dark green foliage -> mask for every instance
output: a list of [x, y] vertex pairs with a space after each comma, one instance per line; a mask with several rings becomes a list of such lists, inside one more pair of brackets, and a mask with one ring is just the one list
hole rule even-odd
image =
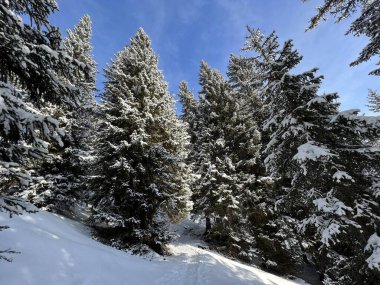
[[255, 190], [256, 179], [260, 146], [260, 134], [257, 129], [256, 123], [242, 110], [245, 106], [239, 97], [237, 91], [233, 90], [219, 72], [208, 67], [206, 63], [201, 62], [200, 83], [202, 87], [199, 102], [192, 131], [196, 133], [194, 144], [194, 164], [195, 178], [193, 189], [194, 213], [204, 215], [206, 222], [206, 239], [210, 241], [230, 254], [237, 257], [241, 256], [246, 259], [251, 245], [245, 229], [244, 206]]
[[97, 212], [90, 219], [100, 235], [115, 239], [119, 246], [126, 247], [133, 245], [147, 245], [158, 252], [163, 252], [164, 246], [168, 239], [166, 227], [170, 221], [175, 222], [183, 218], [188, 212], [188, 195], [189, 169], [185, 162], [188, 145], [185, 125], [179, 121], [173, 108], [173, 99], [169, 94], [162, 75], [157, 66], [157, 57], [152, 50], [149, 38], [141, 28], [129, 45], [119, 52], [111, 65], [106, 71], [106, 81], [105, 91], [102, 96], [104, 105], [101, 110], [101, 118], [98, 128], [94, 174], [90, 187], [95, 191], [93, 199]]
[[[47, 111], [42, 108], [52, 104], [75, 105], [75, 100], [79, 93], [78, 89], [58, 79], [57, 74], [67, 75], [80, 71], [86, 73], [86, 68], [69, 56], [60, 48], [61, 42], [59, 31], [48, 23], [48, 15], [57, 9], [55, 1], [12, 1], [1, 1], [0, 10], [0, 80], [1, 98], [4, 103], [1, 113], [0, 163], [6, 177], [3, 189], [15, 183], [15, 176], [25, 184], [30, 183], [30, 177], [18, 167], [28, 163], [30, 159], [41, 158], [47, 154], [47, 141], [53, 141], [62, 146], [60, 138], [63, 134], [63, 130], [58, 128], [58, 121], [50, 117], [51, 113], [45, 115], [40, 111]], [[20, 15], [26, 15], [30, 17], [31, 25], [24, 23]]]
[[79, 89], [80, 93], [75, 102], [76, 107], [57, 105], [53, 105], [46, 109], [54, 114], [60, 121], [61, 125], [65, 130], [65, 136], [63, 139], [63, 147], [55, 145], [50, 147], [50, 155], [41, 163], [35, 166], [35, 173], [33, 191], [30, 188], [26, 190], [29, 199], [39, 206], [70, 216], [75, 216], [74, 210], [79, 204], [83, 204], [88, 193], [86, 186], [91, 148], [89, 142], [95, 119], [96, 105], [94, 94], [95, 86], [96, 64], [92, 57], [92, 46], [90, 42], [92, 33], [91, 20], [89, 16], [83, 16], [73, 31], [68, 30], [68, 36], [64, 41], [64, 51], [72, 58], [86, 66], [87, 72], [80, 70], [74, 74], [67, 76], [60, 76], [60, 80], [74, 86]]
[[[0, 80], [7, 82], [14, 82], [28, 92], [31, 101], [40, 107], [43, 100], [49, 102], [70, 104], [69, 98], [75, 102], [75, 98], [79, 92], [72, 86], [59, 80], [56, 74], [57, 72], [65, 76], [87, 68], [82, 68], [79, 62], [68, 56], [61, 47], [61, 37], [57, 28], [49, 24], [48, 17], [51, 13], [57, 10], [56, 1], [44, 1], [40, 0], [26, 1], [11, 0], [2, 2], [0, 9]], [[24, 23], [19, 15], [26, 15], [30, 17], [30, 25]]]
[[[275, 190], [267, 193], [276, 200], [268, 205], [274, 205], [273, 214], [261, 233], [258, 244], [267, 259], [276, 263], [273, 269], [291, 271], [301, 264], [306, 254], [314, 258], [308, 262], [314, 262], [324, 276], [324, 280], [329, 284], [345, 284], [366, 278], [370, 271], [363, 257], [367, 241], [378, 227], [378, 202], [372, 185], [377, 181], [379, 151], [364, 143], [367, 135], [376, 134], [376, 126], [365, 118], [359, 117], [355, 111], [338, 113], [337, 94], [316, 95], [322, 78], [315, 76], [315, 70], [293, 75], [289, 72], [300, 62], [301, 58], [288, 40], [281, 49], [266, 52], [259, 48], [254, 48], [258, 55], [255, 59], [263, 62], [259, 65], [265, 68], [266, 79], [261, 90], [267, 110], [263, 130], [268, 141], [264, 150], [264, 160], [268, 174], [275, 178], [279, 186]], [[291, 259], [294, 267], [282, 266], [285, 259]], [[260, 36], [258, 44], [268, 42]], [[258, 33], [251, 33], [253, 43]], [[266, 60], [268, 53], [272, 55], [270, 61]]]
[[[51, 13], [58, 9], [55, 0], [35, 0], [29, 1], [1, 0], [0, 5], [0, 211], [6, 211], [12, 214], [20, 214], [25, 211], [29, 211], [28, 206], [23, 200], [12, 196], [20, 186], [26, 187], [31, 185], [32, 179], [31, 165], [48, 156], [49, 143], [62, 147], [63, 143], [61, 139], [65, 132], [60, 128], [58, 120], [52, 118], [52, 111], [47, 109], [54, 104], [69, 108], [75, 106], [79, 91], [75, 86], [60, 80], [59, 76], [67, 76], [80, 72], [87, 75], [87, 68], [82, 64], [65, 53], [61, 47], [62, 43], [58, 29], [49, 24], [48, 18]], [[22, 21], [28, 16], [30, 20], [30, 25]]]

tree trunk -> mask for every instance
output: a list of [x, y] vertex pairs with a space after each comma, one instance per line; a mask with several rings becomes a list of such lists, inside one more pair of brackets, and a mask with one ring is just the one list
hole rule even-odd
[[206, 229], [204, 235], [207, 235], [211, 229], [211, 221], [209, 216], [206, 216]]

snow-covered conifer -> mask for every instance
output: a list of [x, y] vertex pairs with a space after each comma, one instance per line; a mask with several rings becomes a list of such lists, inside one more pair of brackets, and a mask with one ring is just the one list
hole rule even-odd
[[81, 92], [81, 95], [79, 99], [81, 101], [80, 106], [92, 106], [94, 103], [94, 91], [96, 90], [95, 83], [95, 77], [97, 72], [96, 67], [96, 63], [92, 55], [93, 48], [91, 43], [92, 31], [92, 25], [90, 15], [84, 15], [79, 21], [79, 22], [74, 28], [74, 30], [67, 30], [67, 36], [64, 41], [64, 49], [69, 56], [87, 66], [88, 72], [81, 72], [71, 77], [73, 78], [67, 78], [71, 83], [79, 88]]
[[191, 125], [195, 115], [197, 107], [197, 102], [192, 91], [190, 90], [186, 81], [181, 81], [179, 85], [179, 91], [178, 95], [180, 104], [181, 102], [182, 108], [182, 116], [181, 116], [184, 121], [190, 125]]
[[247, 120], [255, 121], [257, 125], [261, 125], [263, 120], [264, 112], [263, 103], [263, 99], [259, 90], [262, 85], [263, 77], [259, 66], [256, 66], [257, 61], [247, 57], [230, 55], [230, 58], [227, 75], [228, 75], [230, 85], [231, 85], [235, 92], [235, 100], [238, 101], [239, 106], [239, 112], [241, 116], [245, 116]]
[[[86, 71], [60, 48], [61, 41], [59, 31], [48, 23], [48, 15], [57, 9], [56, 1], [40, 1], [36, 0], [25, 2], [12, 0], [0, 2], [0, 90], [1, 146], [0, 157], [2, 189], [6, 189], [14, 185], [14, 174], [26, 184], [29, 178], [21, 169], [30, 159], [41, 158], [47, 154], [49, 140], [62, 145], [61, 137], [64, 131], [58, 127], [58, 121], [54, 119], [48, 114], [43, 114], [40, 109], [45, 102], [69, 104], [68, 98], [75, 99], [78, 95], [78, 90], [71, 85], [61, 81], [56, 76], [56, 71], [65, 74], [70, 74], [80, 70]], [[26, 15], [30, 17], [30, 25], [25, 23], [20, 15]]]
[[[28, 211], [23, 201], [11, 196], [20, 185], [28, 186], [32, 179], [27, 167], [32, 163], [47, 156], [50, 142], [63, 146], [61, 138], [65, 132], [60, 128], [58, 120], [54, 119], [49, 112], [44, 112], [42, 108], [45, 104], [57, 104], [74, 105], [69, 101], [75, 101], [79, 93], [78, 89], [66, 82], [61, 81], [56, 75], [58, 73], [67, 75], [81, 71], [86, 72], [86, 68], [66, 54], [61, 48], [61, 40], [59, 30], [50, 24], [48, 18], [51, 13], [57, 10], [56, 0], [33, 0], [29, 1], [3, 0], [0, 4], [0, 210], [18, 214], [24, 210]], [[23, 21], [28, 18], [28, 23]]]
[[[355, 283], [361, 280], [372, 282], [378, 275], [376, 269], [370, 268], [365, 261], [365, 247], [370, 236], [376, 232], [379, 224], [376, 196], [373, 185], [378, 181], [378, 168], [379, 150], [365, 143], [365, 138], [378, 135], [377, 125], [370, 122], [369, 118], [355, 116], [357, 112], [338, 112], [337, 94], [316, 95], [322, 78], [315, 75], [316, 69], [299, 74], [291, 74], [291, 70], [300, 62], [301, 57], [293, 48], [291, 41], [286, 41], [267, 68], [267, 84], [264, 89], [267, 107], [270, 111], [264, 123], [264, 130], [269, 140], [264, 151], [265, 163], [268, 173], [278, 181], [280, 186], [274, 193], [275, 198], [273, 216], [266, 226], [268, 230], [272, 229], [272, 233], [263, 236], [264, 240], [258, 243], [268, 249], [268, 244], [272, 244], [272, 248], [282, 243], [282, 251], [294, 264], [301, 263], [303, 254], [308, 253], [313, 257], [309, 262], [314, 260], [326, 283], [337, 284]], [[277, 266], [281, 266], [281, 255], [277, 257], [274, 252], [267, 251], [268, 257], [275, 259]], [[267, 60], [261, 55], [261, 60]]]
[[58, 118], [65, 131], [65, 135], [63, 140], [64, 148], [60, 147], [53, 147], [49, 156], [40, 164], [36, 166], [35, 182], [32, 189], [30, 188], [25, 192], [29, 198], [36, 204], [71, 216], [72, 212], [77, 204], [85, 194], [86, 174], [87, 174], [89, 153], [90, 149], [89, 140], [90, 133], [93, 128], [94, 114], [96, 106], [96, 102], [94, 96], [95, 86], [96, 64], [92, 56], [91, 33], [92, 35], [91, 20], [87, 15], [82, 17], [73, 31], [68, 30], [68, 37], [63, 41], [64, 50], [68, 55], [82, 65], [86, 67], [86, 71], [80, 70], [67, 76], [58, 74], [59, 78], [63, 81], [75, 86], [80, 92], [80, 96], [76, 97], [75, 107], [50, 104], [43, 107], [48, 111]]
[[167, 240], [166, 229], [169, 221], [176, 222], [183, 218], [189, 211], [189, 168], [185, 163], [188, 145], [188, 137], [185, 124], [178, 119], [173, 107], [174, 101], [167, 89], [167, 85], [157, 65], [158, 60], [151, 47], [151, 40], [141, 28], [125, 48], [117, 54], [111, 65], [105, 70], [106, 76], [105, 90], [102, 96], [104, 104], [101, 108], [102, 121], [98, 129], [97, 156], [94, 167], [94, 178], [92, 182], [94, 192], [94, 203], [96, 212], [91, 219], [100, 236], [109, 240], [113, 239], [121, 247], [144, 244], [161, 253]]
[[187, 82], [181, 81], [179, 85], [179, 91], [177, 95], [182, 106], [182, 113], [181, 117], [184, 122], [188, 124], [187, 128], [190, 139], [189, 152], [187, 160], [193, 167], [196, 160], [197, 153], [196, 152], [194, 146], [198, 136], [199, 128], [199, 119], [198, 104], [196, 100], [192, 91], [188, 87]]
[[205, 62], [201, 62], [200, 83], [201, 87], [199, 111], [200, 115], [200, 134], [195, 142], [195, 148], [198, 155], [196, 163], [197, 167], [193, 199], [194, 203], [194, 212], [206, 216], [206, 235], [212, 242], [227, 246], [227, 250], [237, 256], [244, 254], [241, 247], [245, 242], [243, 233], [244, 215], [247, 198], [255, 191], [256, 175], [256, 168], [259, 160], [260, 136], [256, 123], [246, 117], [244, 112], [240, 112], [242, 107], [237, 95], [228, 83], [218, 71], [210, 68]]

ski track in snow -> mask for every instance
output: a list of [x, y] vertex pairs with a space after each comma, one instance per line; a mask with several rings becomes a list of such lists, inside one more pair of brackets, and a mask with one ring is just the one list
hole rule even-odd
[[25, 214], [11, 218], [5, 213], [0, 213], [0, 225], [9, 225], [10, 229], [0, 232], [0, 250], [8, 248], [22, 252], [13, 255], [14, 261], [10, 263], [0, 260], [0, 285], [136, 285], [261, 285], [278, 285], [307, 284], [300, 280], [291, 281], [250, 266], [231, 260], [215, 252], [205, 249], [207, 245], [199, 239], [199, 234], [202, 230], [197, 224], [187, 221], [172, 227], [178, 237], [169, 245], [172, 255], [165, 257], [156, 256], [146, 257], [135, 256], [102, 244], [92, 239], [89, 235], [89, 229], [75, 221], [47, 212], [41, 211], [36, 214]]

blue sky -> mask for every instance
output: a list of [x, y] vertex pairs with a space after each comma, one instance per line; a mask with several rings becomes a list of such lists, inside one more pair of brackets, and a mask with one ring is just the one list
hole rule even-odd
[[229, 55], [240, 53], [246, 33], [246, 24], [268, 33], [276, 29], [281, 41], [291, 38], [295, 40], [295, 46], [305, 58], [296, 71], [308, 70], [314, 67], [319, 67], [319, 73], [324, 75], [325, 79], [320, 92], [339, 92], [342, 109], [360, 108], [365, 114], [371, 114], [365, 105], [368, 88], [378, 89], [378, 78], [367, 75], [374, 68], [374, 62], [368, 62], [353, 68], [348, 65], [354, 60], [368, 40], [344, 35], [348, 27], [349, 21], [336, 25], [331, 21], [322, 24], [311, 32], [305, 32], [309, 19], [315, 12], [314, 8], [320, 1], [314, 0], [304, 3], [300, 0], [58, 0], [60, 11], [51, 17], [52, 23], [60, 27], [64, 34], [65, 30], [74, 26], [85, 12], [91, 16], [93, 24], [93, 33], [94, 57], [98, 64], [99, 73], [97, 86], [101, 91], [103, 82], [102, 71], [118, 51], [126, 45], [139, 27], [143, 27], [150, 37], [155, 51], [159, 56], [159, 66], [163, 71], [171, 92], [176, 94], [178, 83], [185, 79], [196, 93], [199, 89], [198, 82], [199, 63], [203, 59], [211, 66], [225, 73]]

